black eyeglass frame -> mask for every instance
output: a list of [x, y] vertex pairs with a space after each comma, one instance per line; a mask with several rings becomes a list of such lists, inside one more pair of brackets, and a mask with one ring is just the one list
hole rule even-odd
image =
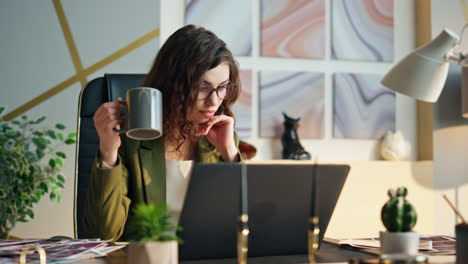
[[[222, 100], [227, 100], [232, 96], [232, 92], [235, 87], [235, 85], [230, 82], [229, 83], [221, 85], [215, 88], [214, 88], [210, 86], [203, 86], [203, 85], [199, 88], [210, 88], [211, 90], [205, 98], [201, 98], [199, 97], [200, 95], [198, 93], [197, 98], [199, 100], [206, 100], [212, 96], [213, 92], [215, 92], [217, 97]], [[226, 95], [222, 98], [219, 94], [218, 92], [220, 88], [222, 88], [225, 87], [226, 89]]]

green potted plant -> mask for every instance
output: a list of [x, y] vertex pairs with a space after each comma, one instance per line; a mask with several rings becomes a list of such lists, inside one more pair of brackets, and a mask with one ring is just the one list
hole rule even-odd
[[56, 124], [55, 128], [41, 128], [42, 122], [47, 118], [43, 117], [30, 121], [25, 115], [14, 121], [4, 121], [1, 116], [6, 107], [0, 107], [0, 230], [0, 238], [6, 239], [9, 233], [15, 226], [17, 222], [26, 222], [34, 217], [33, 207], [44, 195], [48, 195], [50, 199], [60, 202], [61, 197], [58, 191], [64, 187], [65, 177], [60, 173], [66, 154], [55, 148], [62, 144], [75, 144], [76, 133], [70, 133], [65, 137], [63, 133], [65, 126], [61, 124]]
[[129, 220], [129, 239], [131, 242], [129, 246], [128, 259], [128, 263], [155, 264], [171, 264], [178, 263], [178, 243], [182, 242], [180, 238], [176, 236], [176, 232], [182, 229], [173, 223], [168, 213], [165, 205], [143, 204], [138, 204], [134, 210], [132, 215]]
[[413, 206], [406, 200], [407, 190], [405, 187], [400, 187], [396, 190], [390, 189], [388, 190], [389, 200], [383, 207], [381, 211], [381, 218], [383, 223], [387, 230], [387, 232], [380, 232], [381, 249], [381, 253], [384, 254], [414, 255], [418, 255], [419, 237], [418, 233], [412, 231], [417, 219], [417, 215]]

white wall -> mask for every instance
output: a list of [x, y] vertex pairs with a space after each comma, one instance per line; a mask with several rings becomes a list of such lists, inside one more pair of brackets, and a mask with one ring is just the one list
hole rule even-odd
[[[461, 212], [464, 213], [465, 218], [468, 217], [468, 170], [467, 166], [468, 162], [468, 120], [461, 117], [461, 68], [455, 64], [451, 64], [448, 78], [446, 84], [438, 101], [434, 106], [434, 127], [433, 136], [434, 158], [434, 187], [438, 195], [435, 196], [436, 223], [437, 233], [454, 233], [454, 226], [457, 220], [453, 212], [442, 198], [442, 194], [447, 194], [449, 198], [453, 201]], [[454, 1], [432, 0], [431, 5], [432, 15], [432, 22], [431, 29], [433, 38], [439, 34], [444, 27], [459, 35], [467, 18], [464, 17], [464, 10], [462, 2], [468, 3], [467, 1]], [[467, 53], [468, 49], [468, 40], [465, 36], [457, 50]]]
[[375, 237], [379, 237], [379, 231], [385, 230], [381, 220], [381, 210], [383, 206], [388, 200], [387, 190], [390, 188], [395, 189], [399, 186], [405, 186], [408, 190], [408, 194], [407, 198], [415, 208], [417, 215], [417, 222], [413, 230], [422, 234], [434, 234], [436, 230], [434, 220], [435, 213], [433, 203], [427, 202], [434, 200], [435, 194], [432, 188], [433, 184], [433, 179], [432, 175], [433, 165], [431, 161], [408, 162], [396, 162], [375, 161], [371, 162], [350, 162], [351, 169], [337, 204], [325, 236], [335, 238], [354, 238]]
[[[162, 0], [159, 7], [159, 0], [139, 0], [135, 2], [122, 0], [61, 1], [84, 68], [88, 67], [160, 25], [160, 38], [154, 40], [87, 77], [88, 81], [107, 72], [143, 73], [147, 71], [159, 47], [175, 30], [184, 25], [184, 9], [185, 5], [183, 0]], [[44, 92], [60, 82], [74, 75], [75, 71], [53, 6], [51, 1], [18, 1], [0, 1], [0, 27], [2, 34], [0, 45], [0, 77], [2, 81], [0, 93], [0, 105], [6, 105], [12, 110]], [[320, 140], [301, 140], [304, 147], [318, 156], [321, 161], [341, 162], [375, 160], [378, 156], [378, 140], [332, 139], [332, 71], [354, 72], [357, 68], [362, 73], [384, 73], [391, 67], [391, 63], [369, 63], [331, 60], [329, 50], [325, 60], [315, 61], [286, 59], [260, 58], [258, 46], [253, 45], [253, 57], [238, 57], [241, 68], [253, 70], [252, 137], [245, 140], [256, 146], [258, 151], [256, 160], [276, 159], [280, 157], [281, 143], [277, 140], [259, 138], [258, 84], [256, 72], [260, 69], [280, 69], [286, 65], [292, 65], [294, 69], [306, 71], [321, 71], [325, 73], [326, 96], [325, 109], [325, 137]], [[64, 169], [66, 181], [62, 204], [52, 203], [44, 198], [35, 208], [36, 218], [25, 224], [19, 224], [12, 234], [22, 237], [45, 237], [59, 234], [73, 236], [72, 218], [73, 198], [74, 147], [67, 147], [66, 152], [68, 157]], [[78, 95], [81, 88], [81, 83], [75, 83], [57, 95], [25, 113], [32, 117], [47, 115], [49, 124], [60, 122], [65, 124], [70, 132], [75, 130], [76, 122]], [[395, 36], [395, 59], [399, 58], [414, 48], [414, 10], [413, 1], [395, 0], [394, 10]], [[416, 131], [415, 102], [407, 97], [397, 94], [396, 126], [412, 144], [413, 150], [412, 159], [415, 158]], [[254, 44], [259, 42], [259, 0], [252, 1]], [[327, 12], [326, 47], [330, 41], [330, 12]], [[331, 1], [327, 1], [327, 10], [330, 11]]]
[[[0, 1], [0, 30], [2, 37], [0, 44], [0, 105], [8, 106], [6, 113], [25, 103], [76, 74], [52, 1], [20, 1]], [[138, 38], [159, 27], [159, 0], [140, 0], [133, 2], [122, 0], [86, 0], [82, 1], [61, 1], [84, 69], [87, 68]], [[46, 196], [34, 207], [35, 219], [26, 224], [20, 223], [11, 234], [22, 237], [46, 237], [54, 235], [62, 235], [73, 236], [73, 202], [75, 146], [68, 146], [64, 149], [68, 157], [63, 170], [66, 180], [65, 188], [62, 192], [62, 203], [51, 203]], [[81, 84], [77, 82], [25, 113], [31, 117], [47, 116], [46, 124], [64, 123], [67, 127], [67, 132], [76, 130], [78, 100]], [[140, 73], [148, 71], [153, 58], [159, 49], [159, 39], [158, 37], [87, 77], [88, 81], [107, 72], [122, 73]]]

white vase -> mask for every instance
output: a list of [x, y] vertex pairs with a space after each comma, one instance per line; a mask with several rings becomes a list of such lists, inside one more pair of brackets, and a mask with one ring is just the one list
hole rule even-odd
[[419, 243], [419, 234], [415, 232], [385, 232], [381, 231], [380, 233], [381, 253], [386, 255], [393, 254], [406, 255], [413, 256], [418, 255]]
[[178, 264], [178, 246], [177, 241], [172, 241], [158, 242], [153, 242], [141, 243], [133, 242], [129, 244], [128, 251], [128, 263], [149, 264]]
[[411, 146], [409, 142], [404, 138], [401, 131], [397, 131], [393, 133], [389, 130], [384, 137], [381, 144], [380, 149], [380, 153], [384, 160], [395, 161], [400, 161], [409, 160], [411, 151]]

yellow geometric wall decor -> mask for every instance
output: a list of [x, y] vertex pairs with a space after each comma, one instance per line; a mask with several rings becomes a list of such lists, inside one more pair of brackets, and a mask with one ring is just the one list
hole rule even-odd
[[86, 68], [83, 68], [80, 57], [67, 20], [60, 0], [52, 0], [65, 39], [76, 73], [76, 74], [54, 86], [43, 93], [27, 102], [5, 115], [3, 119], [7, 121], [14, 119], [32, 108], [38, 105], [64, 90], [79, 81], [83, 87], [87, 82], [87, 77], [92, 74], [122, 57], [142, 46], [160, 35], [160, 31], [159, 27], [153, 30], [106, 57], [94, 64]]

